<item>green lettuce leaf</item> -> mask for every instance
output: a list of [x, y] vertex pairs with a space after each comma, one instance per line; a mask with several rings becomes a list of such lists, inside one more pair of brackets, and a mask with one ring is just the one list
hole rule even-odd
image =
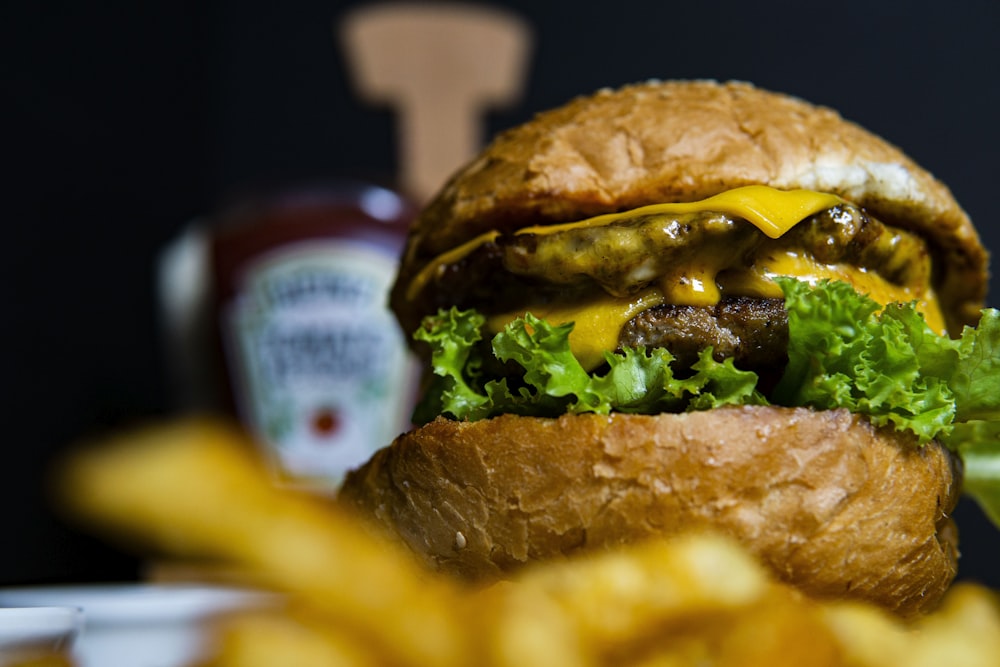
[[475, 346], [481, 338], [481, 330], [486, 318], [475, 311], [461, 312], [453, 308], [449, 311], [440, 310], [436, 315], [426, 317], [414, 334], [414, 339], [428, 343], [432, 351], [431, 366], [436, 378], [435, 382], [425, 390], [423, 401], [415, 408], [414, 421], [425, 424], [439, 414], [450, 415], [456, 418], [466, 418], [475, 415], [487, 416], [483, 412], [489, 398], [466, 379], [475, 378], [482, 360], [475, 355]]
[[689, 397], [687, 410], [707, 410], [727, 405], [768, 404], [767, 400], [756, 388], [758, 377], [755, 372], [736, 369], [732, 357], [719, 362], [714, 359], [711, 348], [706, 348], [701, 351], [698, 361], [691, 367], [696, 373], [683, 383]]
[[476, 312], [454, 309], [426, 318], [414, 337], [432, 346], [431, 365], [436, 378], [413, 415], [415, 423], [425, 423], [440, 414], [457, 419], [476, 420], [503, 413], [544, 416], [590, 412], [604, 415], [612, 411], [647, 414], [709, 408], [729, 404], [764, 403], [764, 397], [756, 391], [757, 374], [737, 369], [730, 360], [716, 363], [709, 348], [702, 352], [689, 377], [676, 378], [671, 367], [673, 356], [665, 349], [626, 349], [619, 353], [605, 352], [607, 367], [603, 374], [587, 372], [571, 352], [569, 337], [573, 323], [554, 325], [528, 314], [511, 322], [492, 341], [492, 351], [499, 361], [517, 363], [524, 371], [516, 380], [516, 392], [509, 387], [507, 379], [480, 378], [481, 361], [479, 344], [484, 317]]
[[877, 425], [912, 431], [924, 444], [949, 429], [956, 412], [955, 398], [946, 383], [957, 359], [957, 343], [932, 331], [912, 305], [891, 305], [883, 310], [877, 302], [855, 292], [850, 285], [840, 282], [823, 282], [816, 286], [789, 278], [777, 278], [785, 294], [789, 333], [789, 360], [786, 372], [776, 388], [773, 399], [777, 404], [832, 409], [841, 407], [866, 415]]
[[965, 327], [960, 342], [960, 355], [948, 382], [956, 401], [956, 422], [950, 433], [941, 438], [944, 443], [958, 452], [963, 460], [965, 472], [963, 486], [964, 491], [976, 500], [993, 522], [1000, 528], [1000, 311], [988, 308], [983, 313], [977, 328]]
[[988, 308], [983, 313], [977, 328], [966, 327], [959, 342], [960, 354], [948, 383], [955, 394], [958, 407], [956, 418], [960, 421], [980, 420], [1000, 422], [1000, 311]]
[[576, 405], [592, 406], [590, 411], [607, 413], [610, 409], [602, 397], [594, 394], [589, 387], [589, 375], [570, 350], [568, 337], [573, 328], [573, 323], [553, 325], [529, 314], [523, 318], [519, 318], [510, 323], [502, 334], [495, 337], [492, 344], [494, 355], [503, 362], [514, 361], [525, 370], [523, 379], [527, 387], [520, 395], [525, 404], [536, 403], [544, 413], [546, 406], [562, 411], [577, 412]]
[[963, 492], [973, 498], [997, 527], [1000, 527], [1000, 421], [976, 421], [957, 423], [949, 438], [949, 445], [956, 448], [964, 464]]

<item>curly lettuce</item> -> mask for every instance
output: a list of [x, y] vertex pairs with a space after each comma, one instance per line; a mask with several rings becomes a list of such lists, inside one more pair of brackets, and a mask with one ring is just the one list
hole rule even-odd
[[734, 367], [732, 360], [716, 361], [708, 347], [690, 369], [674, 369], [672, 356], [666, 349], [629, 349], [605, 353], [606, 365], [597, 372], [587, 372], [571, 352], [569, 341], [573, 323], [552, 324], [528, 314], [513, 321], [488, 344], [492, 354], [503, 363], [521, 368], [523, 373], [500, 378], [485, 375], [482, 336], [485, 318], [475, 311], [443, 310], [425, 320], [414, 337], [429, 344], [434, 379], [413, 419], [421, 424], [439, 415], [472, 421], [506, 413], [546, 417], [587, 412], [606, 414], [612, 411], [645, 414], [709, 409], [726, 405], [769, 404], [827, 409], [844, 408], [866, 416], [874, 424], [914, 433], [920, 445], [936, 439], [962, 457], [965, 468], [964, 490], [979, 502], [989, 517], [1000, 527], [1000, 310], [985, 309], [977, 327], [966, 327], [959, 338], [951, 339], [932, 330], [912, 303], [882, 306], [845, 283], [827, 281], [812, 285], [789, 278], [779, 278], [788, 314], [788, 362], [783, 377], [766, 396], [759, 390], [757, 374]]
[[688, 377], [676, 378], [671, 367], [674, 357], [667, 349], [626, 349], [618, 353], [605, 352], [606, 370], [602, 373], [588, 373], [570, 350], [569, 336], [573, 323], [554, 325], [528, 314], [515, 320], [492, 339], [492, 354], [502, 362], [515, 362], [524, 370], [515, 390], [508, 386], [508, 378], [484, 379], [479, 342], [485, 318], [475, 310], [463, 311], [454, 308], [426, 318], [414, 337], [432, 346], [431, 366], [437, 378], [416, 410], [414, 421], [425, 424], [439, 414], [458, 419], [476, 420], [506, 413], [535, 416], [553, 416], [589, 412], [606, 414], [612, 411], [645, 414], [717, 407], [729, 404], [766, 403], [764, 397], [756, 391], [757, 377], [754, 372], [737, 369], [729, 358], [723, 362], [714, 361], [710, 348], [703, 351]]

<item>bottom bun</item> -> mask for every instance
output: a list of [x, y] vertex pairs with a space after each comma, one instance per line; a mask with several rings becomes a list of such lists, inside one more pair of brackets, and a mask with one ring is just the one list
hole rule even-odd
[[569, 415], [554, 419], [506, 416], [476, 422], [436, 421], [403, 435], [348, 478], [340, 497], [395, 532], [433, 567], [479, 581], [499, 579], [528, 562], [693, 530], [715, 530], [737, 538], [775, 572], [777, 577], [816, 597], [865, 599], [907, 617], [934, 607], [956, 574], [957, 532], [949, 515], [957, 501], [961, 478], [957, 460], [936, 443], [920, 447], [908, 436], [874, 426], [849, 412], [770, 407], [734, 407], [675, 415]]

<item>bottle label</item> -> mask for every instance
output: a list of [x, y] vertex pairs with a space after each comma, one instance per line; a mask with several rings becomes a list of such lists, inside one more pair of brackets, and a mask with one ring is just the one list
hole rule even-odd
[[258, 260], [245, 274], [242, 289], [226, 313], [227, 346], [234, 378], [236, 400], [245, 420], [263, 445], [282, 480], [311, 490], [336, 492], [347, 471], [359, 466], [408, 426], [417, 370], [402, 333], [386, 302], [397, 261], [367, 246], [343, 241], [315, 241], [287, 246]]

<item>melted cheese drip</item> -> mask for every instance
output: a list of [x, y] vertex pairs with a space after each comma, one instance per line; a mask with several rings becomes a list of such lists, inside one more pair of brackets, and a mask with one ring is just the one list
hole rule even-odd
[[[933, 290], [928, 285], [923, 291], [910, 287], [897, 285], [886, 280], [874, 272], [847, 265], [830, 265], [820, 264], [811, 258], [792, 251], [764, 253], [756, 259], [759, 271], [748, 271], [748, 279], [739, 282], [741, 293], [750, 296], [763, 296], [782, 297], [782, 292], [771, 279], [777, 276], [790, 276], [814, 284], [822, 280], [838, 280], [850, 283], [857, 292], [867, 295], [880, 304], [915, 302], [916, 309], [923, 314], [929, 326], [938, 333], [946, 334], [946, 326], [939, 302]], [[755, 284], [759, 292], [753, 292]]]
[[585, 368], [591, 370], [604, 362], [604, 351], [614, 351], [618, 346], [619, 333], [624, 324], [645, 310], [667, 302], [663, 294], [657, 289], [651, 288], [631, 297], [619, 298], [604, 294], [586, 303], [560, 303], [532, 306], [528, 312], [524, 310], [491, 316], [487, 319], [486, 326], [491, 336], [503, 330], [504, 326], [517, 317], [524, 317], [525, 311], [556, 325], [573, 321], [575, 325], [569, 336], [570, 349]]

